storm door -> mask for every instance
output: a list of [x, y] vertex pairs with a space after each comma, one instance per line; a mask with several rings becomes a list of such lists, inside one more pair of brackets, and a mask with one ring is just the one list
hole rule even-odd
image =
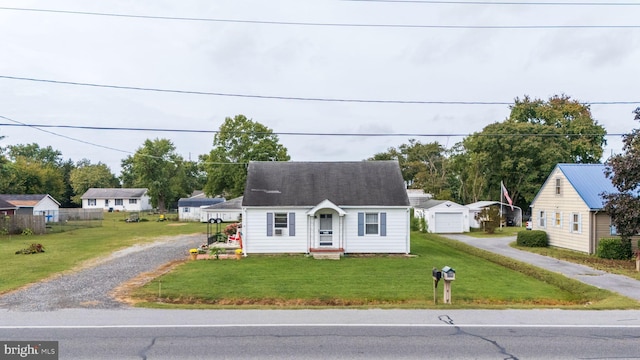
[[332, 227], [333, 223], [332, 214], [320, 214], [319, 231], [319, 246], [333, 246], [333, 231]]

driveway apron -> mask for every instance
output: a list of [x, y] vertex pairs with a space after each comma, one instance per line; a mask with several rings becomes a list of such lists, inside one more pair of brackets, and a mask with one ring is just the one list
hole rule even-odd
[[464, 235], [452, 234], [446, 234], [445, 237], [462, 242], [475, 247], [518, 260], [565, 276], [599, 288], [609, 290], [639, 301], [640, 301], [640, 281], [625, 276], [613, 274], [582, 265], [561, 260], [516, 249], [509, 246], [509, 243], [516, 241], [516, 237], [477, 238]]
[[189, 248], [197, 247], [202, 241], [203, 235], [186, 235], [162, 239], [149, 244], [137, 245], [118, 251], [86, 268], [39, 282], [16, 291], [0, 296], [0, 309], [5, 309], [11, 311], [52, 311], [67, 308], [90, 308], [107, 309], [120, 308], [129, 306], [114, 299], [110, 294], [118, 286], [142, 273], [153, 271], [163, 265], [176, 260], [187, 258]]

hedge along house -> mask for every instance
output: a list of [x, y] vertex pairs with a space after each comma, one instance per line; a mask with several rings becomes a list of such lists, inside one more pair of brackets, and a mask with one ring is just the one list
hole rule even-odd
[[398, 161], [362, 161], [358, 162], [251, 162], [248, 167], [247, 180], [242, 205], [244, 254], [257, 253], [397, 253], [408, 254], [410, 250], [410, 205]]
[[598, 242], [601, 238], [607, 238], [616, 237], [615, 229], [612, 225], [610, 216], [602, 211], [604, 203], [601, 193], [617, 193], [618, 191], [604, 173], [605, 166], [601, 164], [558, 164], [550, 174], [531, 204], [532, 214], [532, 229], [546, 231], [551, 246], [559, 247], [592, 254], [596, 253]]
[[83, 209], [103, 209], [103, 211], [138, 211], [151, 210], [152, 208], [147, 188], [90, 188], [81, 196]]

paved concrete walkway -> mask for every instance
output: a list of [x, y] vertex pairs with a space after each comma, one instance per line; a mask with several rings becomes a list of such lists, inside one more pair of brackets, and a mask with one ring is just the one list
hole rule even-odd
[[636, 300], [640, 301], [640, 281], [621, 275], [612, 274], [585, 266], [512, 248], [508, 244], [515, 241], [516, 237], [482, 238], [477, 238], [464, 235], [450, 234], [446, 234], [445, 237], [465, 243], [469, 245], [521, 261], [551, 271], [596, 287], [612, 291]]

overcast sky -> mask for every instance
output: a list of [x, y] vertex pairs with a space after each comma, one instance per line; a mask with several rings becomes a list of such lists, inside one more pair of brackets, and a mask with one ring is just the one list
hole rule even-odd
[[[276, 1], [146, 0], [128, 1], [0, 0], [0, 117], [0, 146], [35, 143], [62, 151], [64, 159], [102, 161], [119, 174], [121, 160], [136, 151], [146, 139], [169, 138], [183, 157], [193, 160], [212, 149], [213, 134], [143, 131], [115, 131], [43, 128], [60, 136], [29, 127], [7, 126], [3, 124], [28, 124], [175, 129], [217, 131], [225, 118], [242, 114], [278, 133], [415, 134], [411, 136], [376, 137], [279, 135], [294, 161], [359, 161], [415, 138], [423, 142], [437, 141], [449, 149], [463, 137], [438, 135], [471, 134], [492, 123], [504, 121], [515, 98], [526, 96], [545, 99], [561, 93], [591, 105], [592, 115], [611, 134], [623, 134], [638, 126], [631, 111], [640, 105], [640, 1], [612, 2], [605, 6], [587, 5], [540, 5], [539, 0], [526, 5], [462, 3], [351, 1]], [[103, 85], [209, 93], [195, 94], [105, 88], [11, 79], [7, 77]], [[203, 21], [10, 10], [14, 8], [233, 21]], [[250, 96], [294, 98], [377, 100], [382, 102], [336, 102], [262, 98]], [[621, 150], [620, 136], [610, 135], [604, 157]], [[330, 26], [325, 24], [378, 25], [421, 25], [417, 27], [381, 26]], [[250, 97], [217, 96], [213, 93], [246, 95]], [[432, 104], [428, 102], [463, 102], [458, 104]]]

